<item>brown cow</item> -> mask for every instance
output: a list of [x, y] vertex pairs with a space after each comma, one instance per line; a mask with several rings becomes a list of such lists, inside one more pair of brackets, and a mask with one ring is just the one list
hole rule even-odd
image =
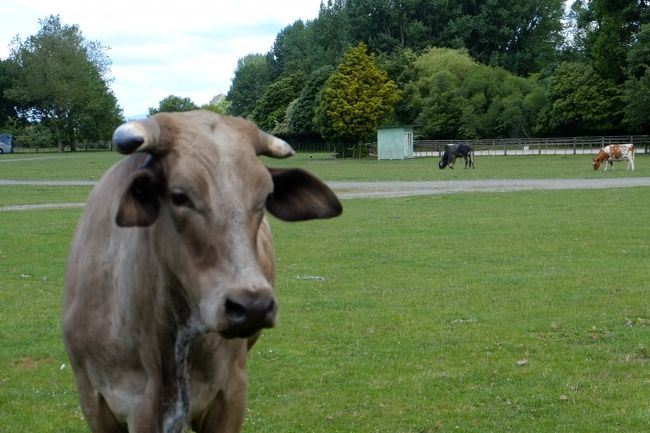
[[126, 123], [117, 129], [112, 140], [118, 151], [130, 155], [109, 169], [91, 194], [73, 240], [65, 276], [63, 315], [64, 341], [76, 379], [82, 410], [93, 432], [181, 433], [189, 425], [198, 433], [239, 432], [243, 421], [247, 384], [245, 369], [247, 349], [253, 344], [261, 329], [276, 324], [277, 305], [273, 292], [275, 268], [271, 234], [264, 213], [265, 208], [283, 221], [333, 217], [341, 214], [341, 203], [324, 183], [300, 169], [267, 169], [256, 156], [288, 157], [294, 152], [287, 143], [263, 132], [247, 120], [219, 116], [209, 112], [199, 111], [184, 113], [161, 113], [145, 120]]
[[593, 169], [598, 170], [601, 164], [604, 162], [604, 171], [607, 171], [608, 165], [613, 165], [613, 161], [620, 161], [624, 159], [628, 160], [627, 169], [635, 170], [634, 158], [635, 156], [635, 146], [631, 143], [629, 144], [618, 144], [605, 146], [600, 150], [592, 162]]

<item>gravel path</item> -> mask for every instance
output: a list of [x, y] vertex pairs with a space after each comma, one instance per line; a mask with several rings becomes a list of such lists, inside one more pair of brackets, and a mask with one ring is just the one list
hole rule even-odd
[[443, 181], [388, 182], [327, 182], [336, 192], [341, 199], [355, 198], [394, 197], [414, 195], [425, 195], [470, 192], [504, 192], [536, 190], [594, 189], [643, 186], [650, 186], [650, 178], [646, 177], [638, 178], [584, 179], [498, 179]]
[[[650, 177], [638, 177], [636, 178], [585, 179], [516, 179], [437, 181], [425, 181], [357, 182], [328, 182], [329, 186], [336, 192], [338, 197], [342, 199], [398, 197], [405, 196], [443, 194], [469, 192], [503, 192], [539, 190], [596, 189], [646, 186], [650, 186]], [[4, 180], [0, 179], [0, 186], [24, 185], [39, 186], [93, 186], [97, 181], [56, 181]], [[31, 210], [41, 208], [45, 209], [71, 207], [82, 207], [84, 203], [61, 203], [57, 204], [39, 204], [0, 206], [0, 211]]]

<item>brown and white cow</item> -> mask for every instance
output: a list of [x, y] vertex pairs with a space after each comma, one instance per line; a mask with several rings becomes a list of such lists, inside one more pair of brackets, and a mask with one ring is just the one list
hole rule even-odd
[[635, 170], [635, 145], [631, 144], [617, 144], [605, 146], [601, 149], [593, 160], [592, 164], [594, 170], [598, 170], [601, 164], [604, 162], [604, 171], [607, 171], [609, 164], [613, 165], [613, 161], [619, 161], [626, 159], [628, 163], [626, 169]]
[[247, 386], [245, 368], [247, 353], [262, 329], [276, 324], [277, 304], [273, 290], [275, 271], [273, 244], [264, 209], [281, 219], [291, 221], [338, 216], [343, 209], [333, 192], [321, 181], [301, 169], [268, 169], [258, 160], [258, 154], [284, 158], [295, 153], [287, 143], [262, 131], [245, 119], [224, 117], [203, 110], [185, 113], [160, 113], [148, 119], [126, 123], [116, 130], [112, 139], [118, 151], [128, 155], [106, 173], [91, 194], [77, 228], [66, 268], [63, 308], [63, 337], [77, 383], [82, 410], [93, 432], [180, 433], [189, 425], [196, 433], [239, 432], [243, 421]]

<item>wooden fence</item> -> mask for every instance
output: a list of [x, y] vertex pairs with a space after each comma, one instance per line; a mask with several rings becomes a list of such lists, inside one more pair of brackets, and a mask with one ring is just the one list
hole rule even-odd
[[610, 144], [635, 143], [637, 153], [650, 153], [650, 135], [628, 135], [623, 136], [566, 137], [548, 138], [520, 138], [498, 139], [464, 140], [415, 140], [414, 145], [414, 153], [416, 157], [431, 156], [440, 157], [446, 145], [452, 143], [466, 143], [473, 147], [475, 155], [541, 155], [594, 154], [601, 148]]
[[[414, 157], [422, 157], [431, 156], [440, 157], [444, 151], [445, 145], [453, 143], [466, 143], [473, 147], [476, 156], [488, 155], [492, 156], [513, 155], [544, 155], [595, 154], [600, 148], [609, 144], [624, 143], [635, 143], [637, 154], [650, 154], [650, 135], [627, 135], [623, 136], [560, 137], [554, 138], [521, 138], [466, 140], [414, 140]], [[349, 156], [355, 155], [376, 157], [377, 153], [377, 142], [368, 143], [349, 149]], [[297, 151], [333, 152], [331, 145], [323, 143], [316, 145], [312, 143], [302, 144], [298, 142], [290, 142]], [[38, 152], [56, 152], [57, 148], [30, 148], [14, 144], [13, 151], [17, 153]], [[111, 150], [110, 142], [87, 146], [79, 145], [78, 151], [92, 151]]]

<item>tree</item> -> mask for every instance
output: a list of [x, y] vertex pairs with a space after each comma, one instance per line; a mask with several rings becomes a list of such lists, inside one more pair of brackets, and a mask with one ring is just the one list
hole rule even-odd
[[588, 40], [590, 34], [595, 26], [595, 22], [593, 18], [593, 13], [589, 9], [586, 3], [591, 0], [575, 0], [572, 4], [565, 18], [566, 22], [564, 34], [564, 40], [561, 58], [565, 61], [581, 61], [579, 62], [589, 61], [590, 54]]
[[308, 49], [307, 46], [307, 36], [304, 24], [300, 19], [293, 24], [282, 29], [278, 34], [271, 50], [267, 55], [267, 61], [269, 65], [271, 77], [273, 81], [282, 75], [294, 74], [300, 72], [308, 74], [310, 70]]
[[349, 33], [348, 17], [346, 5], [347, 0], [328, 0], [326, 5], [322, 0], [320, 7], [318, 18], [308, 25], [306, 30], [307, 45], [310, 59], [311, 71], [327, 65], [334, 67], [338, 64], [341, 57], [351, 44]]
[[631, 78], [625, 82], [624, 89], [623, 98], [625, 102], [624, 125], [634, 132], [646, 134], [650, 132], [650, 104], [647, 102], [650, 101], [650, 71], [646, 71], [644, 75], [639, 78]]
[[320, 103], [323, 88], [330, 75], [334, 72], [334, 68], [330, 66], [323, 66], [312, 73], [308, 79], [299, 96], [295, 103], [287, 113], [288, 117], [288, 134], [296, 136], [310, 136], [317, 135], [319, 131], [315, 121], [316, 111]]
[[231, 103], [228, 113], [237, 116], [248, 117], [254, 110], [258, 100], [262, 97], [271, 82], [267, 61], [267, 57], [261, 54], [250, 54], [238, 60], [237, 66], [227, 98]]
[[546, 64], [555, 60], [562, 43], [562, 20], [564, 8], [564, 0], [485, 0], [481, 1], [467, 0], [459, 2], [458, 8], [460, 12], [445, 25], [441, 39], [441, 45], [453, 47], [465, 46], [472, 56], [480, 62], [488, 65], [501, 66], [515, 74], [522, 75], [540, 71]]
[[540, 114], [540, 120], [538, 132], [557, 135], [571, 135], [593, 133], [617, 133], [623, 116], [623, 106], [620, 89], [612, 80], [602, 79], [589, 64], [573, 62], [563, 62], [555, 70], [552, 75], [545, 79], [546, 92], [549, 103]]
[[398, 49], [410, 48], [417, 49], [425, 48], [431, 41], [429, 37], [430, 29], [422, 22], [430, 15], [436, 15], [440, 6], [436, 4], [436, 14], [427, 13], [426, 5], [432, 1], [418, 0], [347, 0], [347, 6], [350, 23], [350, 31], [354, 40], [361, 40], [367, 42], [370, 50], [380, 52], [388, 52]]
[[367, 55], [367, 46], [361, 42], [358, 46], [349, 49], [342, 59], [337, 69], [327, 81], [317, 112], [317, 121], [323, 135], [327, 138], [336, 140], [343, 144], [355, 143], [370, 136], [383, 118], [393, 110], [400, 97], [400, 93], [395, 83], [389, 79], [386, 73], [378, 67], [374, 55]]
[[[416, 117], [411, 121], [419, 126], [417, 134], [429, 138], [454, 138], [459, 136], [462, 125], [465, 101], [459, 92], [461, 84], [477, 65], [465, 50], [456, 50], [445, 48], [431, 48], [422, 53], [413, 63], [414, 79], [405, 88], [402, 106], [404, 111]], [[476, 134], [467, 132], [468, 137]]]
[[98, 42], [88, 42], [83, 38], [78, 26], [62, 25], [58, 16], [51, 16], [39, 21], [41, 28], [36, 36], [31, 36], [23, 42], [17, 37], [13, 42], [10, 58], [18, 67], [18, 74], [10, 89], [5, 91], [5, 96], [19, 102], [19, 116], [33, 122], [39, 122], [51, 129], [55, 137], [59, 151], [63, 151], [65, 145], [70, 146], [71, 150], [76, 150], [78, 140], [97, 141], [109, 140], [111, 131], [123, 121], [121, 111], [117, 105], [117, 101], [108, 86], [110, 61], [105, 54], [106, 49]]
[[637, 34], [634, 42], [627, 53], [627, 74], [628, 78], [624, 84], [624, 91], [623, 96], [625, 103], [624, 125], [632, 131], [646, 134], [650, 132], [650, 24], [642, 24]]
[[648, 66], [650, 66], [650, 24], [643, 24], [636, 36], [633, 44], [629, 48], [627, 52], [627, 74], [628, 78], [640, 78], [646, 75]]
[[11, 89], [12, 84], [18, 74], [18, 69], [17, 65], [9, 60], [0, 60], [0, 128], [5, 128], [11, 119], [16, 119], [18, 114], [16, 110], [17, 102], [4, 96], [6, 90]]
[[627, 77], [628, 69], [628, 52], [631, 46], [639, 46], [638, 34], [644, 24], [647, 24], [650, 19], [647, 2], [643, 0], [578, 0], [572, 6], [572, 17], [575, 17], [575, 40], [582, 45], [582, 49], [586, 54], [586, 59], [591, 62], [592, 68], [602, 77], [613, 81], [617, 84], [623, 83]]
[[409, 103], [416, 96], [409, 93], [409, 84], [413, 82], [417, 77], [415, 65], [418, 56], [411, 48], [397, 49], [393, 51], [379, 54], [377, 61], [380, 67], [387, 72], [389, 78], [397, 84], [398, 88], [403, 90], [402, 97], [395, 107], [395, 123], [406, 124], [413, 124], [418, 114]]
[[449, 71], [445, 70], [436, 73], [427, 80], [430, 86], [430, 92], [423, 100], [422, 108], [416, 122], [421, 127], [421, 133], [426, 137], [434, 137], [438, 139], [451, 138], [459, 137], [462, 126], [464, 106], [466, 101], [461, 96], [459, 92], [459, 79]]
[[158, 109], [151, 107], [148, 109], [149, 115], [152, 115], [161, 112], [181, 112], [195, 110], [199, 108], [190, 98], [186, 97], [181, 97], [173, 95], [169, 95], [169, 96], [160, 101]]
[[424, 53], [414, 62], [415, 78], [406, 88], [405, 98], [410, 111], [418, 113], [414, 123], [418, 125], [419, 135], [428, 138], [474, 138], [531, 136], [535, 124], [538, 112], [544, 106], [543, 88], [535, 78], [526, 79], [518, 77], [502, 68], [483, 65], [474, 61], [465, 50], [455, 50], [443, 48], [432, 48]]
[[305, 82], [305, 74], [299, 71], [293, 74], [284, 75], [268, 86], [267, 90], [257, 104], [251, 116], [261, 129], [274, 133], [279, 132], [275, 129], [282, 123], [285, 118], [288, 106], [293, 100], [297, 98]]

